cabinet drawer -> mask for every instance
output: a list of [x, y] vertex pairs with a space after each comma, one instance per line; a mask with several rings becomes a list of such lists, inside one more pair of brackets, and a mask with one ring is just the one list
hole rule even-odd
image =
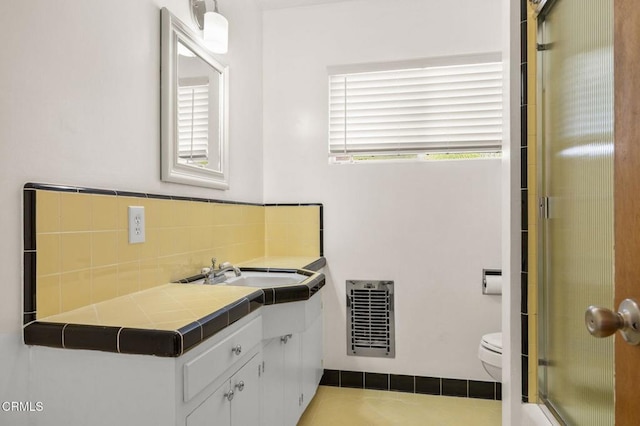
[[[226, 370], [242, 359], [253, 348], [261, 342], [262, 338], [262, 318], [258, 317], [253, 320], [223, 340], [219, 343], [196, 358], [184, 364], [184, 401], [188, 401], [213, 382]], [[239, 354], [237, 348], [240, 348]]]

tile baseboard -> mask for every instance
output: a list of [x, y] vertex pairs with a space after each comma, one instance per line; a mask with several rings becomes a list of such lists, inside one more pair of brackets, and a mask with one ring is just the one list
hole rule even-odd
[[495, 382], [435, 377], [429, 377], [368, 372], [363, 372], [325, 369], [320, 384], [327, 386], [355, 388], [435, 395], [494, 400], [501, 400], [501, 383]]

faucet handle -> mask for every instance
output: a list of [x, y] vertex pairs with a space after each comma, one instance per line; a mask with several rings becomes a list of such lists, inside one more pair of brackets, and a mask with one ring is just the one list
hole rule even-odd
[[218, 259], [214, 257], [212, 258], [211, 259], [211, 266], [212, 270], [215, 270], [217, 260]]

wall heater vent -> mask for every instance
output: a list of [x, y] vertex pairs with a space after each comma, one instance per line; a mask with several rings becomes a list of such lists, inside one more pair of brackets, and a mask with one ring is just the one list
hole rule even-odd
[[346, 280], [347, 322], [347, 354], [354, 356], [384, 357], [395, 358], [394, 295], [394, 281], [385, 281]]

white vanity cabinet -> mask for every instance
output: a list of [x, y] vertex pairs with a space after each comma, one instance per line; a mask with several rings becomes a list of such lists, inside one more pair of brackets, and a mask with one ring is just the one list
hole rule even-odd
[[132, 425], [175, 426], [294, 426], [316, 392], [323, 370], [322, 298], [318, 292], [308, 300], [263, 306], [238, 320], [177, 358], [126, 354], [93, 350], [74, 350], [36, 346], [28, 346], [33, 379], [32, 398], [43, 403], [45, 415], [34, 415], [29, 421], [36, 426], [71, 424], [89, 424], [93, 426]]
[[[319, 294], [308, 300], [264, 307], [272, 309], [263, 311], [263, 332], [267, 336], [283, 333], [264, 340], [263, 349], [264, 370], [262, 399], [263, 409], [262, 426], [294, 426], [315, 394], [323, 372], [322, 302]], [[291, 319], [284, 322], [285, 313]], [[284, 308], [281, 312], [278, 308]]]
[[200, 405], [186, 417], [186, 426], [234, 426], [259, 425], [261, 415], [260, 411], [261, 381], [261, 355], [256, 354], [216, 390]]

